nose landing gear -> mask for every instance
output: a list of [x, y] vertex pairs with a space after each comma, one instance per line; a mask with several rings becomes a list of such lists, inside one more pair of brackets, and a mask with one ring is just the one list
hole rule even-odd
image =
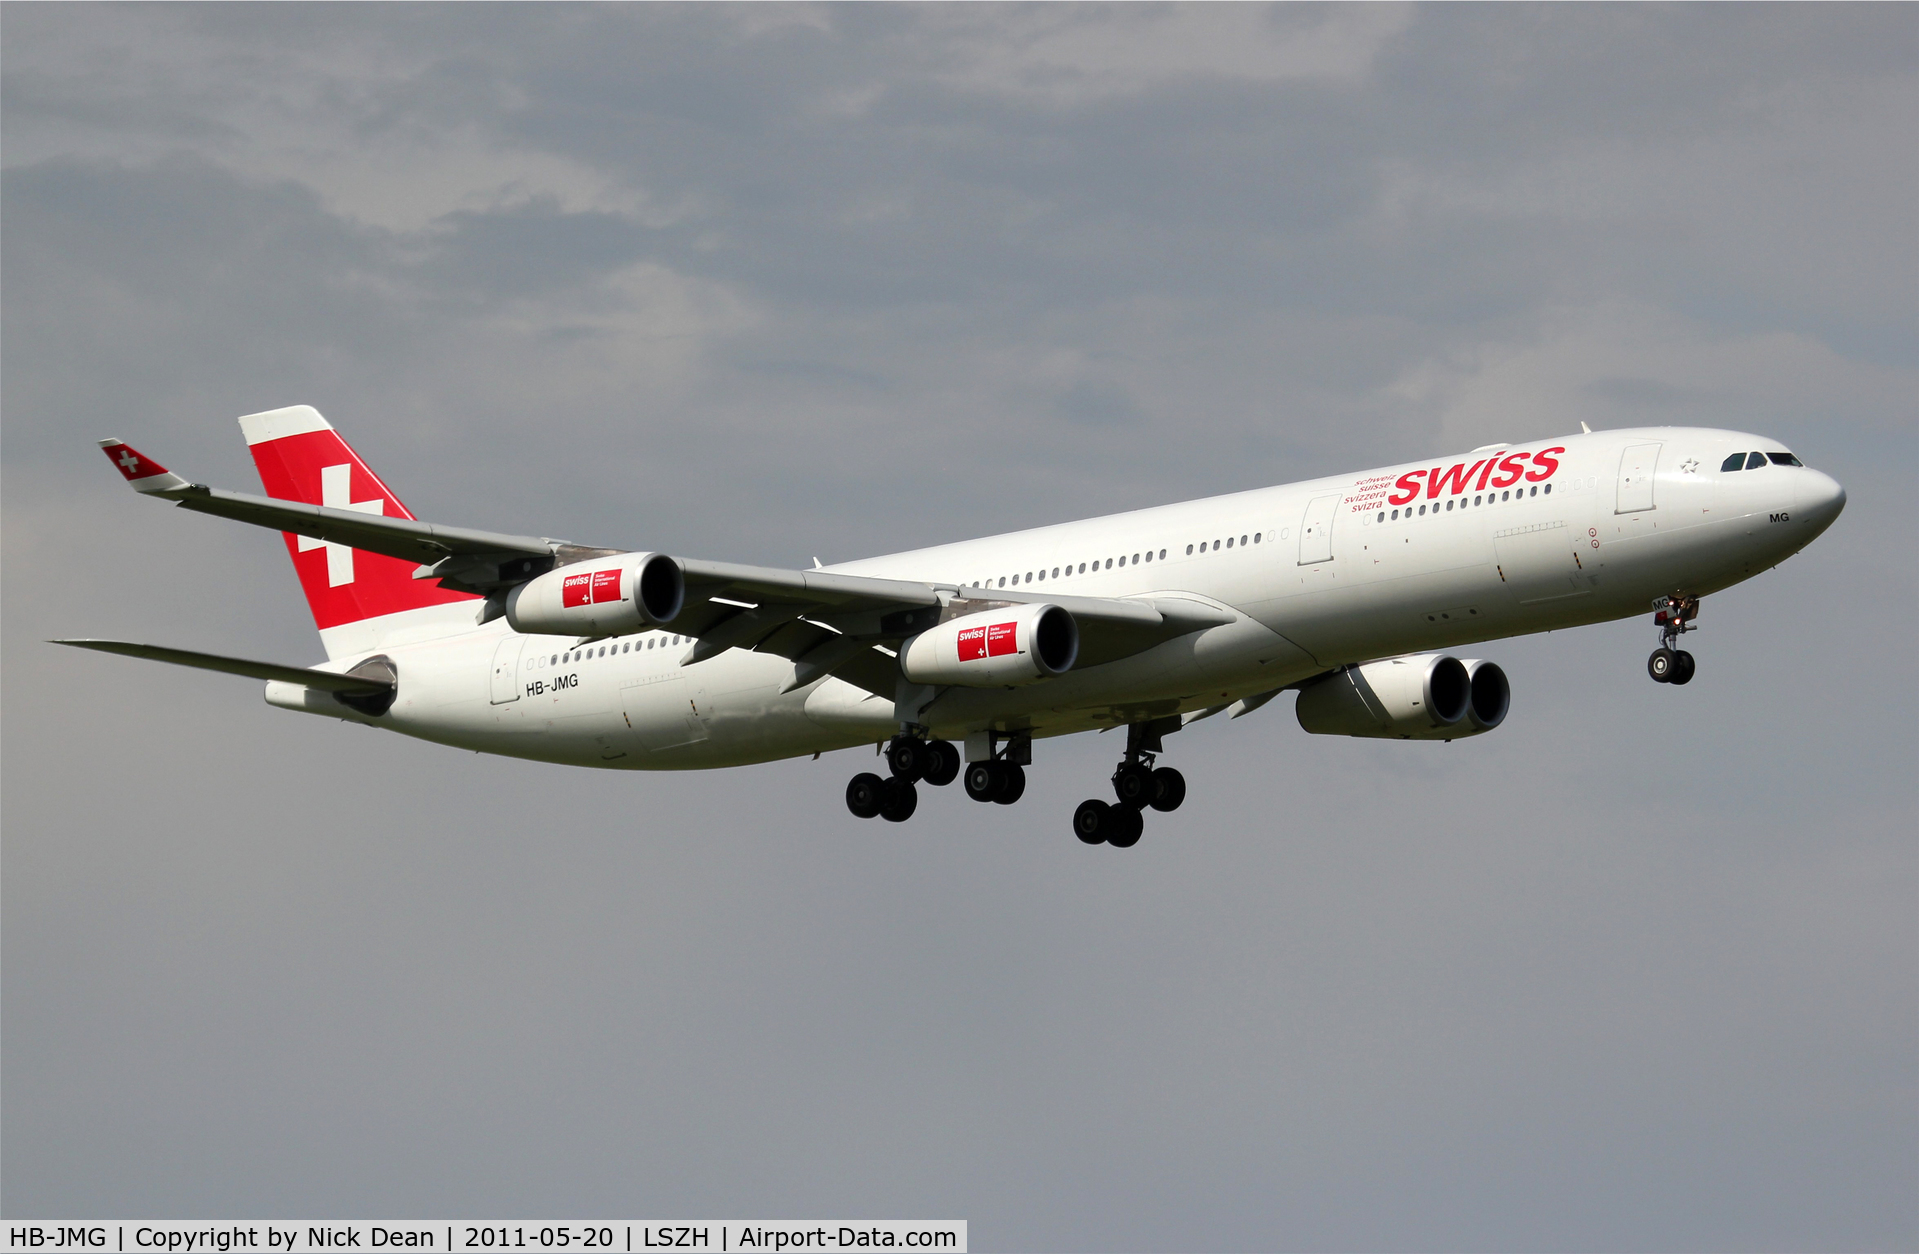
[[1647, 665], [1649, 675], [1655, 682], [1682, 685], [1690, 682], [1695, 672], [1695, 661], [1691, 653], [1674, 647], [1683, 633], [1697, 629], [1695, 622], [1699, 609], [1699, 599], [1676, 593], [1656, 600], [1654, 622], [1661, 630], [1661, 645], [1650, 655]]

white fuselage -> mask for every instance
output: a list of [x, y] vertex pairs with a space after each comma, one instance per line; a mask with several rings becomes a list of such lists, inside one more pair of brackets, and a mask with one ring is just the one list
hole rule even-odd
[[[1835, 519], [1845, 500], [1839, 485], [1815, 469], [1775, 465], [1727, 474], [1719, 468], [1731, 453], [1780, 448], [1776, 441], [1730, 431], [1663, 428], [1585, 434], [1510, 448], [1560, 451], [1546, 481], [1498, 486], [1500, 449], [1187, 502], [829, 566], [847, 574], [1064, 596], [1184, 598], [1232, 613], [1234, 622], [1182, 636], [1130, 657], [1017, 688], [946, 688], [920, 716], [934, 734], [953, 739], [984, 730], [1049, 736], [1195, 711], [1288, 686], [1341, 665], [1650, 613], [1653, 598], [1678, 591], [1699, 597], [1751, 577], [1803, 548]], [[765, 761], [884, 740], [897, 730], [894, 702], [831, 677], [783, 694], [795, 666], [781, 656], [735, 650], [683, 667], [691, 642], [660, 630], [577, 648], [574, 637], [515, 636], [501, 619], [449, 635], [440, 614], [409, 644], [403, 624], [390, 625], [378, 648], [399, 671], [398, 699], [384, 716], [361, 716], [321, 692], [270, 682], [268, 701], [469, 749], [559, 763], [625, 769], [695, 769]], [[1458, 462], [1473, 468], [1434, 496], [1425, 479]], [[347, 670], [365, 654], [340, 657], [323, 669]]]

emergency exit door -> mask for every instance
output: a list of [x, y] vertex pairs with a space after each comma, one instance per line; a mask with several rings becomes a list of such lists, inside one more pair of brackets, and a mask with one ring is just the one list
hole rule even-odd
[[515, 633], [507, 636], [500, 641], [494, 653], [490, 684], [490, 700], [494, 706], [519, 700], [521, 693], [519, 673], [520, 657], [528, 637]]
[[1654, 493], [1656, 463], [1662, 446], [1659, 442], [1631, 445], [1622, 454], [1619, 472], [1616, 515], [1655, 509]]
[[1334, 494], [1315, 498], [1309, 503], [1301, 527], [1298, 564], [1305, 565], [1332, 560], [1331, 535], [1336, 509], [1341, 497]]

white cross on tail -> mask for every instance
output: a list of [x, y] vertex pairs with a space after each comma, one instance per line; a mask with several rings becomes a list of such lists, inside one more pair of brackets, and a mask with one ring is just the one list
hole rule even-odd
[[[384, 515], [384, 499], [376, 499], [360, 502], [351, 502], [351, 464], [342, 464], [321, 468], [321, 504], [326, 507], [344, 509], [374, 515]], [[348, 546], [301, 535], [298, 539], [298, 551], [305, 552], [324, 547], [326, 551], [329, 587], [337, 587], [354, 582], [354, 550]]]

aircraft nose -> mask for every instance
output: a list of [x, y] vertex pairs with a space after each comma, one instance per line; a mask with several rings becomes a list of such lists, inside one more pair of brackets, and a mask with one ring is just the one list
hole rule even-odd
[[1803, 498], [1800, 509], [1822, 524], [1828, 524], [1838, 516], [1845, 506], [1847, 498], [1845, 490], [1835, 479], [1819, 471], [1809, 471], [1803, 490]]

